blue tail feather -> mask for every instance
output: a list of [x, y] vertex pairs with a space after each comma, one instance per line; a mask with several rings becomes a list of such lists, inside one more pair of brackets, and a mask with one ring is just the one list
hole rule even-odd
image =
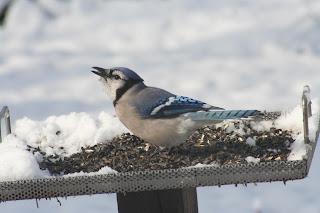
[[253, 116], [255, 116], [261, 114], [261, 112], [257, 110], [218, 110], [214, 111], [206, 111], [208, 112], [203, 111], [194, 113], [191, 114], [190, 117], [192, 120], [219, 120], [236, 119], [247, 118]]

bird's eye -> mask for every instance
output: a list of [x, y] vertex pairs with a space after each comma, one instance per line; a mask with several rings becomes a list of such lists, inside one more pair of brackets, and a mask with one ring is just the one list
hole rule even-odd
[[117, 80], [121, 79], [119, 75], [115, 75], [114, 78]]

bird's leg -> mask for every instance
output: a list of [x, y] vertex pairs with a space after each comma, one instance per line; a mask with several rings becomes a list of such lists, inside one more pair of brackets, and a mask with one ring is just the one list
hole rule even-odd
[[[160, 146], [158, 147], [157, 147], [155, 151], [149, 156], [149, 160], [150, 159], [155, 155], [158, 154], [164, 150], [168, 148]], [[170, 149], [171, 151], [171, 148]]]
[[168, 153], [169, 155], [174, 148], [174, 146], [173, 146], [169, 148], [168, 149]]

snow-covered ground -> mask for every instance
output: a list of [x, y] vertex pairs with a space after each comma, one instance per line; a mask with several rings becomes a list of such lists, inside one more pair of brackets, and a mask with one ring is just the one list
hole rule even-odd
[[[61, 116], [73, 116], [73, 112], [80, 113], [85, 112], [89, 120], [94, 117], [101, 125], [90, 133], [106, 139], [101, 112], [115, 123], [113, 106], [103, 92], [96, 76], [90, 72], [92, 66], [110, 67], [125, 66], [137, 71], [147, 84], [167, 89], [176, 94], [189, 96], [226, 109], [249, 109], [253, 108], [264, 110], [292, 109], [298, 105], [304, 85], [309, 84], [312, 97], [320, 97], [320, 2], [311, 0], [281, 1], [269, 0], [253, 2], [233, 0], [225, 2], [217, 1], [136, 1], [75, 0], [67, 1], [41, 0], [41, 7], [29, 0], [16, 0], [7, 20], [5, 27], [0, 29], [0, 107], [6, 104], [10, 107], [13, 129], [20, 127], [17, 120], [35, 122], [38, 126], [45, 121], [56, 124]], [[309, 176], [303, 180], [288, 182], [286, 187], [281, 183], [266, 183], [245, 187], [241, 186], [205, 187], [198, 188], [199, 212], [259, 212], [320, 212], [320, 186], [318, 182], [320, 173], [315, 167], [320, 164], [320, 155], [316, 152]], [[0, 203], [0, 212], [42, 212], [44, 209], [49, 212], [76, 212], [88, 210], [92, 212], [117, 212], [115, 194], [109, 195], [80, 196], [75, 198], [61, 199], [62, 207], [55, 201], [40, 200], [40, 209], [36, 209], [35, 201], [23, 201]], [[46, 131], [55, 131], [56, 126], [52, 125]], [[19, 141], [15, 147], [19, 149]]]

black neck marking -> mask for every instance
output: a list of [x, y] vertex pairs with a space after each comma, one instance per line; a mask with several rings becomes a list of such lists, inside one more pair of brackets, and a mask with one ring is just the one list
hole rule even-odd
[[125, 86], [117, 90], [116, 91], [116, 98], [113, 102], [113, 105], [116, 106], [116, 105], [119, 100], [123, 95], [126, 91], [127, 91], [133, 86], [138, 83], [142, 82], [141, 80], [137, 80], [129, 79], [131, 80], [127, 80]]

